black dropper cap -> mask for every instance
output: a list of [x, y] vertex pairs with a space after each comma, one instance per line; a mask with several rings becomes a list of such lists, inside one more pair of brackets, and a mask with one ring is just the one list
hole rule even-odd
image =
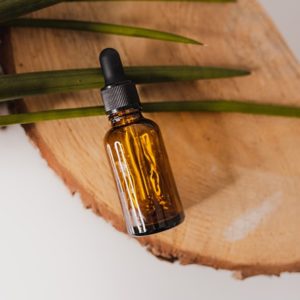
[[133, 108], [141, 108], [139, 97], [134, 83], [126, 78], [121, 60], [119, 53], [115, 49], [111, 48], [105, 48], [100, 54], [100, 63], [102, 70], [105, 82], [105, 86], [101, 89], [101, 93], [106, 113], [109, 114], [117, 112], [123, 110]]

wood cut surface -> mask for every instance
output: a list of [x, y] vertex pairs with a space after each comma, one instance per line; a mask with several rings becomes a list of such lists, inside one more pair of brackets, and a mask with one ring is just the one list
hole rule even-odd
[[[160, 124], [186, 214], [186, 221], [175, 229], [137, 240], [157, 256], [172, 260], [177, 259], [184, 264], [195, 263], [238, 271], [241, 277], [259, 274], [277, 274], [283, 271], [300, 271], [300, 161], [299, 157], [300, 139], [300, 121], [294, 119], [234, 114], [196, 113], [155, 113], [146, 115]], [[216, 99], [237, 99], [268, 103], [297, 104], [300, 100], [300, 69], [296, 60], [261, 7], [253, 0], [240, 0], [236, 3], [212, 4], [185, 2], [171, 3], [147, 2], [77, 3], [60, 4], [34, 14], [33, 16], [97, 21], [146, 27], [182, 34], [207, 43], [207, 47], [91, 33], [44, 29], [13, 29], [10, 35], [16, 73], [73, 68], [97, 67], [98, 63], [98, 54], [104, 47], [113, 47], [119, 50], [125, 65], [204, 65], [247, 68], [253, 71], [251, 76], [241, 78], [155, 85], [139, 86], [142, 101]], [[105, 116], [69, 120], [42, 122], [25, 128], [30, 137], [40, 149], [43, 156], [64, 181], [73, 193], [79, 192], [85, 205], [110, 222], [120, 231], [126, 231], [116, 190], [103, 145], [103, 136], [110, 126]], [[60, 95], [42, 96], [25, 99], [25, 110], [30, 111], [100, 104], [99, 90]]]

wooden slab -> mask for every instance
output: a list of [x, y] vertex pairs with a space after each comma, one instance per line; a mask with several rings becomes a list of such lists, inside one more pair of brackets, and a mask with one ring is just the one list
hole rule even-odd
[[[194, 263], [240, 271], [241, 277], [257, 274], [277, 274], [283, 271], [300, 271], [300, 161], [299, 157], [300, 141], [300, 120], [233, 114], [191, 113], [156, 113], [147, 116], [155, 120], [161, 127], [186, 213], [185, 223], [173, 230], [137, 240], [156, 255], [170, 260], [177, 259], [184, 264]], [[194, 100], [207, 98], [240, 99], [260, 102], [298, 104], [300, 97], [300, 78], [299, 65], [261, 7], [253, 0], [240, 0], [237, 4], [171, 3], [146, 2], [78, 3], [61, 4], [34, 14], [34, 16], [99, 21], [142, 26], [175, 32], [206, 42], [208, 47], [176, 44], [142, 39], [103, 35], [91, 33], [39, 29], [14, 29], [11, 33], [15, 70], [21, 72], [97, 66], [98, 53], [105, 47], [114, 47], [119, 50], [126, 65], [178, 65], [182, 64], [244, 67], [254, 71], [250, 77], [232, 79], [186, 83], [140, 86], [139, 90], [143, 101]], [[125, 230], [119, 202], [102, 142], [105, 133], [110, 126], [105, 116], [40, 123], [25, 129], [51, 167], [59, 174], [73, 193], [79, 192], [86, 207], [90, 207], [119, 230]], [[26, 110], [33, 111], [55, 108], [95, 105], [100, 103], [99, 92], [95, 90], [63, 95], [42, 96], [26, 99]]]

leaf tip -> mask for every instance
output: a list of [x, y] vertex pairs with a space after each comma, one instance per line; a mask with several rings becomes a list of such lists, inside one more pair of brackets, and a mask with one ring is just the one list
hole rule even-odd
[[187, 42], [187, 43], [195, 45], [204, 46], [205, 46], [207, 45], [202, 42], [192, 39], [188, 39]]
[[251, 75], [251, 71], [250, 70], [242, 69], [240, 70], [239, 71], [241, 76], [246, 76]]

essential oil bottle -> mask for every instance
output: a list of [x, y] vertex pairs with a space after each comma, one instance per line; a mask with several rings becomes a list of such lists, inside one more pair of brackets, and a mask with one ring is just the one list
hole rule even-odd
[[180, 224], [184, 219], [183, 209], [176, 186], [160, 130], [157, 124], [151, 120], [144, 118], [141, 112], [142, 108], [136, 88], [133, 82], [126, 79], [120, 57], [117, 51], [111, 48], [105, 48], [100, 55], [100, 62], [106, 85], [101, 89], [101, 93], [105, 109], [112, 126], [105, 136], [105, 147], [112, 169], [126, 223], [128, 233], [134, 236], [142, 236], [160, 232]]

